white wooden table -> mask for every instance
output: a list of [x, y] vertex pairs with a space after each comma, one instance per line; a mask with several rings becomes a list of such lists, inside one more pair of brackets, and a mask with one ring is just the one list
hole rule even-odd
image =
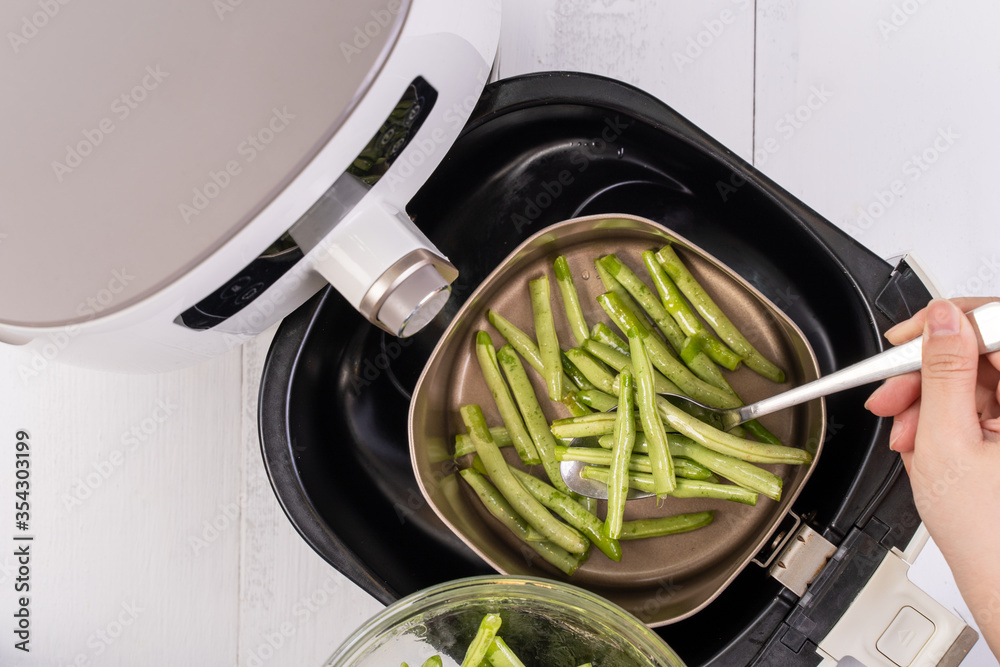
[[[0, 516], [13, 521], [14, 434], [19, 428], [31, 431], [32, 453], [31, 653], [13, 649], [16, 563], [12, 547], [0, 550], [0, 665], [319, 665], [347, 635], [382, 606], [318, 558], [294, 532], [274, 499], [260, 461], [255, 414], [258, 383], [270, 333], [218, 359], [187, 370], [156, 376], [113, 375], [51, 364], [35, 375], [21, 376], [31, 359], [20, 350], [0, 349]], [[602, 74], [635, 84], [667, 102], [884, 258], [915, 252], [945, 295], [1000, 294], [1000, 235], [993, 215], [1000, 130], [995, 117], [1000, 103], [1000, 5], [988, 1], [948, 3], [923, 0], [812, 2], [789, 0], [505, 0], [499, 71], [502, 77], [539, 70], [575, 70]], [[937, 551], [930, 547], [914, 569], [922, 586], [969, 619]], [[967, 665], [997, 665], [981, 643]], [[12, 545], [6, 526], [0, 540]]]

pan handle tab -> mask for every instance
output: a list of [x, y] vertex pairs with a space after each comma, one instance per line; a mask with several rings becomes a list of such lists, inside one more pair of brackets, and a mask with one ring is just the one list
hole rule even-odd
[[770, 567], [769, 574], [800, 597], [804, 595], [808, 586], [819, 574], [838, 548], [806, 524], [802, 524]]

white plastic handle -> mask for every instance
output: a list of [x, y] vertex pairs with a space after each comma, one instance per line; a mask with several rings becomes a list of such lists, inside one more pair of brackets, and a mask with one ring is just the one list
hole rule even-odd
[[868, 667], [951, 667], [958, 664], [979, 636], [965, 622], [910, 581], [907, 576], [910, 566], [927, 540], [927, 533], [922, 523], [906, 551], [891, 550], [848, 610], [818, 646], [817, 651], [824, 658], [821, 667], [831, 667], [846, 657], [851, 657]]

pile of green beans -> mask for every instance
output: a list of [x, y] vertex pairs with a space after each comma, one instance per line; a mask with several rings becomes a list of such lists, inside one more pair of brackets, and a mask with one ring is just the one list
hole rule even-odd
[[[482, 618], [476, 634], [470, 643], [460, 667], [525, 667], [524, 663], [498, 633], [502, 625], [501, 615], [489, 613]], [[434, 655], [423, 662], [421, 667], [442, 667], [443, 661], [440, 655]], [[591, 663], [586, 663], [577, 667], [592, 667]], [[409, 667], [408, 663], [403, 662], [400, 667]]]
[[[670, 245], [641, 255], [653, 289], [614, 254], [598, 258], [594, 264], [606, 291], [596, 300], [618, 333], [604, 322], [588, 326], [566, 257], [557, 257], [552, 266], [573, 342], [564, 349], [557, 336], [548, 275], [533, 278], [528, 284], [535, 338], [490, 309], [488, 319], [507, 342], [497, 350], [488, 332], [476, 332], [476, 357], [503, 424], [489, 428], [480, 405], [464, 405], [460, 411], [466, 432], [456, 436], [454, 457], [463, 464], [460, 476], [495, 518], [544, 560], [570, 576], [588, 558], [592, 544], [611, 560], [622, 560], [621, 540], [677, 534], [711, 524], [714, 511], [629, 521], [624, 519], [628, 488], [652, 491], [659, 497], [714, 498], [755, 506], [760, 495], [777, 500], [781, 498], [782, 478], [754, 463], [806, 464], [812, 460], [809, 451], [784, 445], [760, 424], [752, 421], [727, 433], [667, 402], [659, 393], [684, 394], [713, 407], [736, 407], [744, 404], [723, 375], [744, 365], [774, 382], [782, 382], [785, 373], [746, 340], [696, 280]], [[608, 484], [608, 501], [603, 520], [596, 513], [596, 502], [573, 494], [559, 474], [560, 461], [584, 461], [583, 476]], [[563, 406], [571, 415], [549, 423], [521, 360], [541, 376], [549, 399]], [[500, 449], [512, 446], [523, 466], [541, 465], [543, 477], [535, 477], [507, 460]], [[569, 447], [571, 439], [593, 436], [595, 447]]]

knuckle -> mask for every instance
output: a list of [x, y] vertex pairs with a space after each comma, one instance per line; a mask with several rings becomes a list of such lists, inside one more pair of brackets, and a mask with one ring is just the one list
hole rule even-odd
[[975, 370], [977, 361], [954, 350], [944, 350], [928, 356], [923, 361], [923, 374], [933, 377], [948, 377], [960, 374], [964, 374]]

